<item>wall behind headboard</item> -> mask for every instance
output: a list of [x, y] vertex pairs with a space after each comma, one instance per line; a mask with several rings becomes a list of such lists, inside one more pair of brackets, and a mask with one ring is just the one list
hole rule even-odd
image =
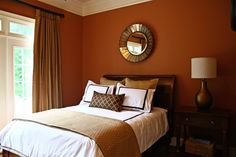
[[[194, 106], [194, 96], [200, 85], [200, 81], [191, 79], [190, 67], [191, 65], [191, 57], [204, 56], [212, 56], [217, 58], [218, 66], [218, 74], [217, 78], [208, 81], [208, 85], [214, 99], [215, 106], [222, 108], [229, 109], [234, 119], [236, 119], [236, 55], [236, 32], [231, 31], [230, 20], [230, 0], [197, 0], [193, 1], [185, 0], [155, 0], [150, 2], [88, 16], [83, 18], [83, 88], [89, 78], [98, 81], [101, 75], [106, 74], [177, 74], [176, 99], [176, 105], [190, 105]], [[138, 22], [146, 24], [152, 30], [155, 40], [155, 47], [151, 56], [145, 61], [138, 63], [131, 63], [126, 61], [121, 55], [119, 51], [119, 39], [122, 31], [129, 25]], [[234, 138], [236, 141], [236, 136], [231, 134]]]

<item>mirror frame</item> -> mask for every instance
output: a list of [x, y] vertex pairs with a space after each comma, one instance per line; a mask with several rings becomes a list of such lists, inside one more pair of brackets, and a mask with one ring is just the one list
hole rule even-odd
[[[152, 51], [153, 45], [153, 37], [151, 31], [143, 24], [133, 24], [129, 26], [123, 31], [123, 32], [120, 37], [119, 46], [120, 51], [123, 57], [127, 60], [131, 62], [139, 62], [144, 60], [147, 58], [148, 58]], [[130, 36], [135, 32], [139, 32], [145, 35], [145, 36], [147, 40], [147, 44], [146, 48], [142, 53], [138, 55], [134, 55], [129, 51], [127, 46], [127, 42]]]

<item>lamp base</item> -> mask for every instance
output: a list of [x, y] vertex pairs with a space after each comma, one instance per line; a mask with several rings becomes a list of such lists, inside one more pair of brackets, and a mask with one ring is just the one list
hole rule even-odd
[[199, 91], [197, 93], [195, 97], [195, 102], [197, 106], [197, 109], [200, 111], [206, 112], [209, 111], [212, 106], [212, 102], [213, 102], [212, 96], [209, 91], [207, 87], [207, 81], [203, 79], [202, 81], [201, 79], [201, 87]]

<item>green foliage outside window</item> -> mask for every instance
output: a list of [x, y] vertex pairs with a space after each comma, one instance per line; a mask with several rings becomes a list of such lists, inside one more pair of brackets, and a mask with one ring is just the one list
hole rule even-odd
[[32, 49], [27, 48], [23, 47], [14, 47], [14, 78], [15, 96], [16, 96], [22, 99], [27, 99], [31, 98], [32, 92], [32, 86], [31, 88], [32, 82], [32, 72], [33, 56]]

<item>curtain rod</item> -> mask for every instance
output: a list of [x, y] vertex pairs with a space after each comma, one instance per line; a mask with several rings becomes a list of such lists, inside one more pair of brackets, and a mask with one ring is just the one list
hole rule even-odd
[[52, 11], [49, 10], [41, 7], [39, 7], [35, 5], [30, 4], [21, 0], [15, 0], [16, 2], [21, 3], [35, 9], [39, 9], [43, 11], [57, 15], [61, 17], [62, 18], [64, 18], [64, 14], [59, 13]]

